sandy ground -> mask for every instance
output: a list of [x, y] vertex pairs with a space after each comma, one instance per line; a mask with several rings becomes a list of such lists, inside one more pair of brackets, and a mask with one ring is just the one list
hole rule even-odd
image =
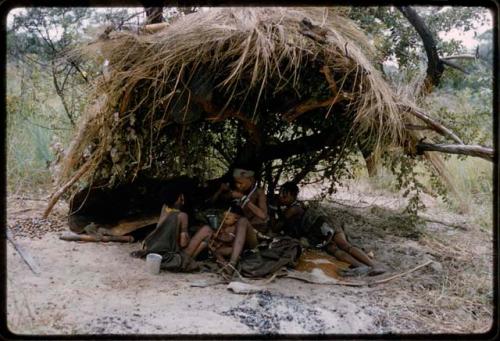
[[[58, 204], [50, 221], [57, 227], [37, 238], [14, 235], [15, 241], [32, 255], [41, 272], [38, 276], [30, 270], [9, 242], [7, 246], [7, 312], [9, 329], [16, 334], [279, 334], [484, 333], [492, 327], [493, 293], [492, 270], [492, 234], [469, 225], [467, 216], [450, 213], [432, 198], [426, 198], [429, 209], [423, 213], [426, 223], [422, 228], [411, 228], [400, 214], [402, 203], [398, 196], [381, 195], [365, 188], [345, 188], [335, 195], [335, 202], [330, 202], [333, 216], [345, 222], [353, 244], [359, 245], [391, 268], [391, 274], [407, 270], [428, 260], [435, 262], [416, 272], [381, 285], [358, 287], [310, 284], [287, 278], [277, 279], [265, 287], [263, 292], [243, 295], [230, 292], [223, 284], [202, 288], [189, 286], [194, 282], [218, 280], [216, 275], [206, 273], [190, 274], [162, 273], [158, 275], [147, 274], [144, 260], [131, 258], [128, 253], [139, 248], [138, 244], [68, 242], [59, 240], [57, 230], [66, 228], [64, 224], [65, 204]], [[8, 197], [8, 225], [21, 224], [32, 218], [40, 216], [46, 202]]]

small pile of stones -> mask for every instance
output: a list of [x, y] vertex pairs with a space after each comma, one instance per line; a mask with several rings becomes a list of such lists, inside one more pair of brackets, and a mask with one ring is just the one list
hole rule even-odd
[[57, 220], [38, 218], [25, 218], [16, 220], [13, 224], [8, 225], [8, 228], [11, 230], [14, 237], [26, 238], [35, 239], [41, 239], [46, 233], [53, 232], [60, 232], [66, 230], [63, 222]]

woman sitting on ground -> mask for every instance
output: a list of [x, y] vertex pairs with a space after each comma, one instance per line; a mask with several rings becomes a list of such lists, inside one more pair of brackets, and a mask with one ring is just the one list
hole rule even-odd
[[232, 189], [229, 183], [222, 183], [219, 189], [211, 199], [211, 203], [224, 198], [226, 202], [230, 200], [241, 208], [243, 212], [243, 216], [237, 222], [238, 225], [244, 225], [247, 232], [246, 239], [246, 246], [250, 248], [255, 248], [258, 244], [256, 231], [263, 233], [268, 233], [268, 224], [267, 201], [265, 193], [263, 189], [258, 187], [255, 177], [255, 172], [252, 170], [237, 168], [233, 171], [233, 183]]
[[142, 243], [142, 249], [134, 252], [130, 255], [134, 257], [144, 257], [150, 253], [156, 253], [175, 252], [187, 246], [189, 242], [188, 225], [188, 216], [185, 212], [181, 212], [181, 209], [184, 204], [184, 195], [178, 189], [171, 189], [166, 193], [163, 208], [162, 206], [160, 217], [155, 229], [149, 234], [145, 238]]
[[254, 171], [238, 168], [233, 171], [234, 184], [235, 190], [231, 190], [231, 196], [236, 203], [241, 207], [245, 217], [246, 217], [253, 228], [259, 232], [264, 234], [268, 232], [268, 218], [267, 201], [265, 193], [263, 189], [259, 187], [256, 180]]
[[273, 230], [275, 231], [282, 230], [287, 234], [295, 238], [305, 237], [312, 246], [318, 248], [323, 249], [340, 260], [350, 264], [353, 268], [358, 268], [358, 271], [352, 271], [353, 274], [362, 273], [365, 269], [369, 275], [373, 276], [381, 274], [385, 272], [385, 267], [381, 264], [372, 260], [363, 250], [350, 244], [343, 228], [339, 225], [332, 227], [327, 221], [325, 216], [317, 211], [312, 209], [306, 209], [301, 202], [297, 201], [299, 190], [296, 184], [291, 182], [287, 182], [281, 186], [279, 196], [279, 203], [284, 207], [278, 211], [280, 218], [277, 225]]
[[176, 189], [172, 189], [165, 195], [165, 203], [162, 208], [160, 217], [156, 227], [142, 242], [142, 249], [131, 253], [131, 256], [141, 258], [150, 253], [157, 253], [163, 255], [165, 263], [172, 262], [172, 256], [177, 254], [177, 259], [182, 259], [175, 264], [171, 264], [171, 268], [179, 267], [179, 270], [189, 264], [205, 247], [212, 232], [210, 226], [202, 226], [191, 239], [188, 230], [188, 215], [181, 211], [184, 204], [184, 194]]

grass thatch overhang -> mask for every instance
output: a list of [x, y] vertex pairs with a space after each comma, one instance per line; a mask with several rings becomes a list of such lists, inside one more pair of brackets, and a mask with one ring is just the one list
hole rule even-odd
[[[215, 8], [205, 12], [193, 13], [180, 18], [155, 34], [139, 34], [128, 32], [114, 32], [87, 47], [85, 51], [102, 61], [109, 60], [108, 74], [98, 81], [78, 131], [67, 151], [59, 178], [59, 188], [67, 190], [77, 177], [84, 186], [94, 183], [111, 185], [130, 182], [139, 174], [169, 178], [184, 172], [204, 178], [210, 177], [210, 154], [207, 150], [211, 137], [203, 133], [208, 128], [238, 119], [250, 130], [269, 115], [293, 125], [300, 119], [299, 115], [317, 117], [336, 134], [343, 129], [356, 138], [369, 139], [375, 147], [375, 155], [389, 147], [412, 146], [419, 139], [418, 132], [404, 130], [404, 125], [415, 120], [401, 109], [414, 104], [398, 97], [377, 68], [376, 53], [367, 37], [336, 8]], [[306, 113], [308, 106], [316, 108]]]

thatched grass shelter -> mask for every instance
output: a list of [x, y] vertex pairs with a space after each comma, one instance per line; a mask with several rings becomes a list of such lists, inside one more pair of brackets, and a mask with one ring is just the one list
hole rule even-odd
[[[183, 16], [155, 33], [112, 32], [86, 48], [85, 52], [101, 61], [108, 60], [108, 73], [98, 80], [87, 111], [63, 161], [55, 198], [66, 192], [74, 193], [85, 187], [129, 185], [141, 177], [165, 179], [184, 174], [206, 180], [219, 175], [216, 165], [220, 158], [229, 166], [252, 154], [252, 162], [259, 163], [275, 160], [288, 160], [297, 154], [316, 155], [335, 167], [357, 145], [369, 146], [372, 157], [376, 159], [386, 148], [403, 147], [410, 153], [420, 137], [418, 132], [405, 129], [405, 125], [415, 123], [417, 118], [410, 112], [416, 108], [411, 101], [401, 98], [381, 74], [373, 47], [368, 38], [337, 8], [215, 8]], [[297, 169], [307, 173], [306, 164], [298, 164]]]

